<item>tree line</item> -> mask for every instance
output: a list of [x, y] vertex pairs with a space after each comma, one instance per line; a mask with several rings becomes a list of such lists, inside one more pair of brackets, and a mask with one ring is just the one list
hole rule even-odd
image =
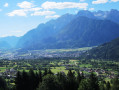
[[0, 90], [119, 90], [119, 80], [118, 76], [116, 77], [110, 81], [106, 81], [103, 79], [98, 78], [92, 71], [90, 75], [88, 76], [90, 77], [86, 77], [83, 72], [78, 72], [80, 71], [75, 72], [71, 70], [68, 71], [67, 76], [64, 72], [60, 72], [56, 74], [54, 74], [50, 69], [46, 69], [43, 71], [39, 70], [39, 72], [35, 72], [31, 69], [30, 68], [29, 72], [25, 72], [25, 70], [21, 72], [18, 71], [16, 75], [16, 77], [14, 83], [15, 83], [14, 87], [10, 88], [7, 85], [4, 79], [0, 78]]

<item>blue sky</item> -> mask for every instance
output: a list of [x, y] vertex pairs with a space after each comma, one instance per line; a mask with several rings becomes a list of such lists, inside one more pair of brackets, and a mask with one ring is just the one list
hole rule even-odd
[[37, 27], [40, 23], [44, 23], [50, 20], [51, 19], [55, 19], [66, 13], [76, 14], [79, 10], [88, 10], [93, 11], [102, 10], [106, 11], [111, 9], [115, 9], [119, 10], [119, 0], [0, 0], [0, 37], [10, 36], [14, 35], [15, 36], [21, 36], [23, 35], [30, 30]]

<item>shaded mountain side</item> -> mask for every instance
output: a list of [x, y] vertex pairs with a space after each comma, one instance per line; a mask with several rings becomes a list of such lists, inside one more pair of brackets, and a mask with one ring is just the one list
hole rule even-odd
[[104, 44], [92, 49], [93, 50], [91, 50], [87, 52], [88, 54], [86, 56], [87, 59], [92, 59], [92, 58], [96, 59], [100, 59], [113, 60], [119, 60], [119, 38], [118, 38], [114, 40], [113, 40], [110, 42]]
[[107, 20], [97, 20], [85, 17], [79, 17], [73, 20], [61, 30], [60, 31], [60, 32], [53, 36], [53, 34], [51, 37], [45, 38], [40, 42], [37, 41], [37, 43], [32, 44], [28, 46], [27, 45], [27, 49], [53, 49], [70, 48], [74, 48], [87, 47], [99, 45], [106, 42], [110, 41], [118, 37], [119, 37], [119, 25], [111, 21]]
[[74, 19], [74, 16], [69, 14], [66, 14], [62, 16], [55, 20], [52, 20], [48, 22], [45, 24], [40, 24], [37, 28], [30, 31], [23, 36], [22, 37], [19, 41], [17, 45], [18, 49], [19, 48], [30, 46], [33, 45], [33, 47], [35, 43], [36, 44], [42, 41], [42, 39], [49, 37], [50, 37], [56, 34], [66, 25], [72, 20]]

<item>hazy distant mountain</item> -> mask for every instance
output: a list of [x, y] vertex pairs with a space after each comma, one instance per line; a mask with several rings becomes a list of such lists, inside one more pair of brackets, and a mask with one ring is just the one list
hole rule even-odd
[[[115, 10], [107, 11], [101, 11], [95, 12], [85, 11], [81, 10], [83, 11], [79, 11], [78, 14], [74, 15], [66, 14], [55, 20], [52, 20], [48, 22], [45, 24], [40, 24], [37, 28], [30, 31], [23, 36], [21, 38], [17, 44], [17, 47], [27, 49], [43, 49], [60, 48], [75, 48], [79, 47], [92, 46], [99, 45], [103, 43], [107, 42], [118, 37], [119, 37], [119, 28], [118, 19], [114, 19], [117, 18], [119, 11]], [[116, 18], [113, 18], [114, 17]]]
[[[15, 47], [17, 43], [20, 38], [20, 37], [13, 36], [10, 36], [6, 37], [2, 37], [0, 38], [0, 42], [4, 43], [2, 42], [7, 42], [5, 43], [9, 44], [10, 47], [13, 48]], [[0, 44], [1, 44], [1, 43], [0, 43]]]
[[5, 41], [0, 41], [0, 49], [10, 49], [12, 47]]
[[119, 15], [119, 11], [115, 9], [111, 9], [110, 11], [102, 11], [100, 10], [95, 12], [91, 12], [87, 10], [82, 10], [78, 12], [76, 16], [83, 16], [94, 19], [108, 20], [110, 20], [114, 22], [119, 24], [119, 17], [118, 19]]
[[96, 12], [93, 12], [94, 16], [100, 19], [104, 19], [113, 21], [114, 22], [119, 24], [119, 11], [115, 9], [113, 9], [109, 11], [102, 11], [100, 10]]
[[112, 41], [99, 46], [89, 51], [88, 54], [87, 58], [91, 58], [90, 59], [92, 58], [97, 59], [105, 59], [109, 60], [110, 59], [115, 60], [119, 60], [119, 38], [118, 38], [114, 40], [112, 40]]

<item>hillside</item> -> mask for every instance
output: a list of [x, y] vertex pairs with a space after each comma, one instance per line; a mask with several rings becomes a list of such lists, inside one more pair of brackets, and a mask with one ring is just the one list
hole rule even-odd
[[112, 40], [112, 41], [99, 46], [95, 48], [94, 48], [88, 52], [88, 54], [87, 58], [101, 59], [114, 60], [119, 60], [119, 38], [118, 38], [114, 40]]

